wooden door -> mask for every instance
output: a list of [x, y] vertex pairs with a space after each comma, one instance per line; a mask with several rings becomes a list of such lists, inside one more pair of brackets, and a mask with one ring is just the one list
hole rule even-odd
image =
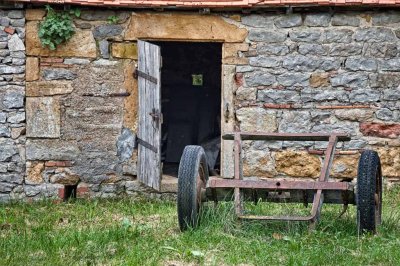
[[160, 190], [161, 182], [161, 125], [162, 121], [161, 106], [161, 54], [159, 46], [143, 41], [138, 41], [138, 68], [136, 72], [138, 78], [139, 110], [138, 139], [138, 177], [141, 182], [157, 190]]

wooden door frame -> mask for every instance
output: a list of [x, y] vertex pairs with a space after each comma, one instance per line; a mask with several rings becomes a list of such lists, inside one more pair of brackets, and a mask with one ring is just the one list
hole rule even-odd
[[[221, 74], [221, 135], [227, 132], [234, 131], [236, 122], [235, 118], [234, 97], [234, 93], [237, 88], [237, 84], [235, 80], [236, 70], [236, 66], [243, 64], [243, 58], [239, 58], [239, 53], [247, 49], [242, 47], [248, 47], [248, 44], [244, 42], [226, 42], [222, 37], [214, 36], [214, 39], [205, 39], [199, 40], [195, 38], [191, 39], [186, 36], [182, 36], [182, 39], [178, 38], [170, 39], [150, 36], [146, 38], [140, 38], [141, 41], [158, 42], [166, 42], [171, 41], [193, 43], [199, 43], [203, 42], [212, 43], [222, 43]], [[221, 155], [220, 153], [221, 176], [233, 178], [233, 142], [224, 140], [221, 139]], [[162, 182], [162, 173], [160, 178]]]

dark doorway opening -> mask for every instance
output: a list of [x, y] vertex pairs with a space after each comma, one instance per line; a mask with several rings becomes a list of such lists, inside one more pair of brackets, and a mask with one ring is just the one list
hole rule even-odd
[[161, 103], [163, 117], [162, 132], [162, 153], [161, 158], [163, 165], [163, 175], [177, 176], [179, 162], [185, 145], [200, 145], [205, 148], [210, 170], [219, 170], [220, 137], [221, 131], [220, 127], [221, 101], [221, 73], [222, 43], [162, 42], [157, 43], [161, 48], [162, 61], [161, 90]]

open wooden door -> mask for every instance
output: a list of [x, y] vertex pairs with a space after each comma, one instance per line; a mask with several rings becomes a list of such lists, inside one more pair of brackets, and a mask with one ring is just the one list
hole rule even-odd
[[138, 78], [139, 112], [138, 137], [138, 177], [141, 182], [157, 190], [160, 190], [161, 182], [161, 125], [162, 121], [161, 108], [161, 52], [159, 46], [143, 41], [138, 41], [138, 68], [136, 74]]

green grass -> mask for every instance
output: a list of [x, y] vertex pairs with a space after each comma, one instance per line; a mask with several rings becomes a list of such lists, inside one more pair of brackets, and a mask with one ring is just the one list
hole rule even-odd
[[[315, 232], [309, 232], [305, 223], [267, 222], [239, 222], [234, 217], [231, 202], [219, 204], [216, 208], [211, 202], [204, 210], [200, 228], [182, 233], [178, 230], [175, 202], [167, 202], [123, 199], [114, 200], [77, 201], [59, 204], [44, 202], [29, 204], [18, 203], [0, 206], [0, 265], [199, 265], [390, 265], [400, 265], [400, 189], [393, 189], [385, 195], [383, 223], [376, 236], [369, 235], [358, 237], [356, 230], [355, 207], [350, 207], [348, 212], [341, 218], [337, 218], [341, 206], [324, 205], [321, 220]], [[272, 210], [261, 203], [254, 211]], [[293, 210], [288, 204], [278, 206], [279, 210]]]

